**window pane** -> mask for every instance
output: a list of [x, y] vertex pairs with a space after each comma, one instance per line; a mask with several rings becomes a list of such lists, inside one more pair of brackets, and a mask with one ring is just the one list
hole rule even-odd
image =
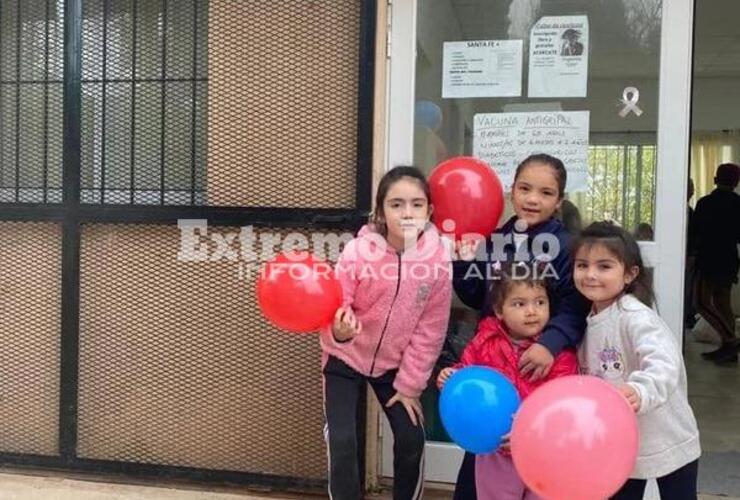
[[207, 47], [194, 51], [197, 40], [206, 44], [208, 2], [201, 0], [163, 0], [148, 2], [128, 0], [83, 0], [82, 161], [82, 203], [145, 204], [202, 204], [205, 172], [205, 113], [195, 108], [206, 106], [207, 95], [197, 88], [205, 88], [205, 71], [196, 79], [198, 56], [206, 53]]
[[0, 202], [57, 203], [61, 201], [62, 93], [63, 41], [63, 2], [56, 0], [0, 0]]
[[[582, 224], [609, 218], [645, 239], [653, 239], [657, 130], [661, 0], [615, 0], [610, 2], [543, 0], [418, 0], [417, 24], [414, 153], [414, 162], [427, 172], [446, 159], [461, 155], [473, 155], [476, 149], [476, 115], [492, 114], [501, 119], [511, 118], [513, 113], [538, 113], [546, 117], [571, 116], [562, 112], [588, 112], [587, 144], [575, 143], [585, 161], [584, 182], [579, 186], [574, 184], [576, 165], [565, 163], [569, 171], [569, 186], [561, 216], [577, 231], [575, 221], [582, 220]], [[555, 145], [564, 127], [552, 127], [552, 143], [546, 135], [541, 142], [531, 139], [513, 148], [523, 127], [511, 127], [511, 135], [491, 147], [498, 172], [511, 171], [529, 154], [553, 151], [545, 148]], [[478, 318], [460, 305], [454, 306], [445, 350], [455, 356], [454, 345], [465, 345], [465, 334], [473, 329]], [[521, 56], [515, 52], [474, 52], [469, 44], [456, 45], [454, 55], [448, 44], [448, 69], [445, 73], [445, 42], [494, 41], [508, 47], [521, 43]], [[536, 53], [530, 60], [530, 51], [545, 51], [555, 66], [550, 72], [553, 82], [537, 74], [547, 58]], [[440, 441], [448, 440], [438, 422], [432, 420], [429, 435]], [[585, 78], [583, 91], [575, 84], [565, 85], [568, 71]], [[577, 56], [582, 52], [587, 54], [587, 71], [579, 69]], [[500, 81], [474, 80], [487, 72], [488, 64], [497, 70], [487, 73]], [[434, 407], [436, 387], [430, 387], [424, 401]], [[573, 35], [562, 24], [577, 22], [581, 31]], [[531, 36], [538, 21], [551, 27], [537, 28], [537, 36]], [[454, 81], [460, 94], [449, 91]], [[444, 92], [444, 75], [448, 78], [448, 92]], [[537, 92], [537, 88], [550, 86], [548, 92]], [[626, 94], [631, 86], [639, 92]], [[493, 132], [491, 142], [500, 138]], [[551, 19], [565, 15], [569, 19]]]
[[[418, 8], [416, 88], [416, 116], [414, 140], [414, 162], [427, 172], [444, 159], [460, 155], [473, 155], [475, 148], [475, 115], [487, 113], [546, 112], [589, 112], [587, 159], [587, 183], [569, 188], [570, 210], [579, 210], [584, 224], [596, 220], [611, 219], [632, 231], [640, 230], [640, 237], [650, 237], [654, 220], [654, 208], [661, 4], [660, 0], [597, 2], [585, 0], [566, 2], [555, 0], [524, 1], [518, 0], [454, 0], [443, 2], [420, 0]], [[520, 79], [521, 96], [501, 97], [490, 91], [488, 97], [443, 98], [444, 42], [509, 41], [522, 41], [522, 70], [513, 74]], [[575, 94], [565, 86], [555, 89], [554, 95], [563, 97], [533, 97], [529, 91], [540, 78], [529, 76], [540, 61], [530, 56], [533, 29], [543, 17], [576, 16], [587, 21], [587, 35], [577, 42], [586, 48], [588, 55], [585, 97], [566, 97]], [[525, 153], [509, 159], [511, 169], [528, 154], [550, 151], [533, 144]], [[633, 86], [640, 95], [625, 92]], [[502, 155], [509, 151], [502, 145]]]

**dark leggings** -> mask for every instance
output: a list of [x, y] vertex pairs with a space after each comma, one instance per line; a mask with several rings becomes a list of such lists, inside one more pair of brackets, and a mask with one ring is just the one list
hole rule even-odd
[[[697, 489], [698, 459], [665, 476], [658, 478], [657, 481], [661, 498], [671, 500], [697, 500]], [[615, 495], [610, 498], [613, 500], [642, 500], [646, 486], [646, 480], [634, 479], [629, 479]]]
[[357, 456], [360, 452], [357, 424], [357, 409], [363, 386], [368, 382], [375, 393], [389, 421], [394, 437], [394, 463], [393, 500], [421, 500], [423, 493], [423, 457], [425, 438], [423, 427], [414, 425], [402, 404], [398, 403], [389, 408], [384, 405], [396, 394], [393, 385], [397, 371], [393, 370], [375, 378], [364, 377], [341, 360], [330, 356], [324, 368], [325, 413], [327, 422], [326, 438], [329, 451], [329, 491], [331, 500], [358, 500], [362, 498], [359, 461]]
[[466, 452], [458, 474], [453, 500], [477, 500], [475, 477], [475, 455], [471, 453]]

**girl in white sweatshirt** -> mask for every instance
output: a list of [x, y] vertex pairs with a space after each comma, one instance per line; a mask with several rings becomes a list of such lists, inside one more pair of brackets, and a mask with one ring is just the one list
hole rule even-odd
[[685, 367], [676, 337], [651, 307], [654, 300], [650, 279], [645, 270], [637, 243], [629, 233], [610, 223], [601, 222], [590, 225], [573, 245], [575, 287], [594, 305], [587, 319], [587, 331], [579, 350], [579, 362], [582, 372], [608, 380], [622, 393], [637, 414], [640, 432], [640, 447], [636, 466], [630, 478], [612, 499], [642, 499], [647, 479], [656, 477], [663, 500], [695, 500], [700, 445], [696, 421], [687, 400]]

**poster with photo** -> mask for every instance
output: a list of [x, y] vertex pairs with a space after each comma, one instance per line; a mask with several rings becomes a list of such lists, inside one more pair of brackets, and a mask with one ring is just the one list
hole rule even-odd
[[530, 31], [528, 94], [530, 98], [544, 97], [586, 97], [587, 93], [589, 34], [588, 18], [584, 16], [550, 16], [541, 18]]

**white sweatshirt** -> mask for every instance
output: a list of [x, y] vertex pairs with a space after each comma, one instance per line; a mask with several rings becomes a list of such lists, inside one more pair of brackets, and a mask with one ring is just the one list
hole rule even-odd
[[582, 373], [600, 377], [616, 385], [628, 384], [637, 390], [641, 401], [638, 417], [640, 436], [640, 447], [636, 466], [630, 478], [645, 479], [662, 477], [697, 459], [701, 453], [697, 424], [687, 399], [687, 387], [685, 367], [676, 338], [658, 315], [632, 295], [625, 295], [610, 306], [597, 314], [590, 314], [587, 320], [587, 331], [578, 353]]

